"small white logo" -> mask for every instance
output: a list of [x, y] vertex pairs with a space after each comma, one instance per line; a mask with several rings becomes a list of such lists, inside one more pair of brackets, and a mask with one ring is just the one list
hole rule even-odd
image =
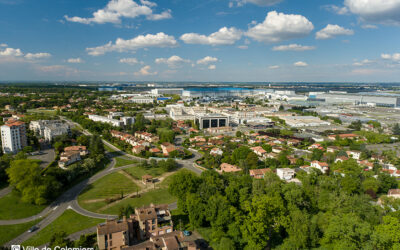
[[11, 250], [21, 250], [21, 246], [19, 245], [12, 245], [11, 248]]

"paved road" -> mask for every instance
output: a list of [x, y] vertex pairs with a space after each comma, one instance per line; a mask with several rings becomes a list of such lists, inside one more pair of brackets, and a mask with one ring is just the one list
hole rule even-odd
[[[103, 219], [115, 218], [115, 215], [111, 215], [99, 214], [88, 211], [80, 207], [77, 201], [78, 196], [86, 186], [109, 174], [124, 168], [132, 167], [131, 165], [118, 168], [114, 168], [116, 162], [114, 158], [106, 169], [87, 179], [81, 182], [62, 194], [59, 198], [37, 215], [26, 218], [15, 220], [6, 220], [0, 221], [0, 225], [7, 225], [18, 224], [32, 221], [44, 217], [37, 225], [39, 229], [32, 233], [25, 232], [4, 245], [7, 246], [20, 244], [27, 240], [31, 237], [35, 235], [61, 215], [67, 209], [71, 209], [85, 216]], [[191, 159], [185, 160], [178, 160], [176, 161], [185, 168], [190, 170], [201, 175], [202, 170], [193, 166], [193, 163], [202, 156], [193, 150], [194, 155]], [[144, 160], [141, 158], [121, 152], [124, 155], [133, 159], [137, 159]], [[121, 151], [113, 145], [103, 140], [106, 145], [118, 151]], [[176, 202], [169, 205], [171, 210], [177, 208]], [[81, 126], [80, 125], [65, 119], [64, 120], [77, 126]], [[83, 134], [91, 135], [91, 133], [83, 129]]]
[[[80, 192], [89, 184], [101, 178], [110, 173], [116, 162], [113, 158], [112, 161], [106, 169], [83, 181], [73, 187], [64, 193], [55, 201], [43, 211], [39, 214], [28, 218], [18, 220], [14, 220], [13, 224], [17, 224], [35, 220], [44, 217], [44, 215], [48, 215], [44, 219], [37, 224], [39, 228], [38, 230], [32, 233], [25, 232], [16, 238], [5, 244], [5, 246], [20, 244], [27, 240], [31, 237], [35, 235], [52, 222], [56, 219], [67, 209], [72, 207], [74, 202], [77, 198]], [[0, 221], [1, 222], [5, 221]]]
[[0, 190], [0, 198], [8, 194], [12, 191], [12, 188], [11, 187], [7, 187]]

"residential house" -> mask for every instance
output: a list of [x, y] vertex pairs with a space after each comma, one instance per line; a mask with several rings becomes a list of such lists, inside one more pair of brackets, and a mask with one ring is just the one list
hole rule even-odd
[[266, 152], [267, 153], [261, 146], [256, 146], [258, 147], [254, 147], [250, 148], [254, 153], [260, 157], [265, 157]]
[[360, 160], [361, 156], [361, 151], [352, 150], [348, 150], [347, 152], [346, 150], [347, 155], [352, 158], [356, 160]]
[[308, 147], [308, 150], [314, 150], [315, 149], [324, 150], [324, 148], [321, 144], [317, 143], [315, 143], [311, 145]]
[[328, 172], [329, 168], [329, 167], [328, 163], [324, 162], [316, 161], [312, 161], [311, 163], [311, 167], [319, 169], [323, 174], [324, 172], [324, 174]]
[[223, 151], [219, 148], [213, 148], [210, 150], [210, 154], [215, 156], [216, 155], [220, 155], [220, 157], [223, 153]]
[[334, 153], [340, 151], [340, 148], [335, 146], [328, 146], [327, 148], [327, 152], [330, 153]]
[[138, 146], [135, 146], [132, 148], [132, 152], [135, 154], [141, 154], [141, 151], [142, 153], [145, 149], [145, 147], [140, 145], [136, 145]]
[[392, 197], [396, 199], [400, 199], [400, 189], [391, 189], [388, 191], [388, 195], [386, 196], [391, 197]]
[[328, 135], [328, 139], [332, 140], [336, 140], [336, 138], [343, 139], [354, 139], [359, 138], [359, 135], [353, 134], [334, 134], [332, 135]]
[[64, 168], [69, 165], [81, 160], [81, 156], [79, 151], [67, 151], [69, 152], [65, 152], [61, 153], [59, 162], [58, 163], [59, 167]]
[[219, 172], [222, 173], [227, 172], [225, 173], [236, 172], [242, 171], [242, 169], [234, 165], [232, 165], [227, 163], [223, 163], [220, 165], [220, 169]]
[[80, 155], [83, 156], [87, 155], [89, 153], [86, 147], [87, 146], [72, 146], [64, 148], [64, 152], [68, 152], [75, 151], [79, 152]]
[[272, 172], [273, 171], [269, 168], [266, 168], [262, 169], [253, 169], [249, 170], [249, 172], [250, 176], [256, 179], [263, 179], [266, 173], [268, 172]]
[[161, 144], [161, 146], [164, 156], [169, 156], [170, 153], [177, 150], [175, 146], [172, 144], [168, 142], [165, 142]]
[[345, 156], [339, 156], [341, 157], [337, 157], [335, 160], [335, 163], [339, 162], [343, 162], [344, 161], [349, 160], [349, 158]]
[[277, 168], [276, 171], [276, 173], [281, 180], [285, 180], [286, 181], [290, 180], [294, 177], [295, 173], [295, 171], [294, 169], [286, 168]]

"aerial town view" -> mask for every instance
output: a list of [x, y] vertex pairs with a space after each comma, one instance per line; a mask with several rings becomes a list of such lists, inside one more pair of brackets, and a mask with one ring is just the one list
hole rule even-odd
[[400, 249], [400, 0], [205, 0], [201, 1], [183, 0], [160, 1], [150, 0], [53, 0], [0, 0], [0, 250], [177, 250], [214, 249], [218, 250], [309, 249]]

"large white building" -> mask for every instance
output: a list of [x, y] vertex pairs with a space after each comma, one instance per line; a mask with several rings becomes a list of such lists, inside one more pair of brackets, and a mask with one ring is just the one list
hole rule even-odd
[[111, 126], [119, 127], [123, 125], [123, 121], [114, 119], [110, 119], [110, 118], [104, 116], [94, 115], [89, 115], [88, 118], [93, 121], [96, 122], [107, 123], [113, 125]]
[[31, 121], [29, 128], [37, 135], [44, 138], [47, 142], [53, 141], [54, 137], [59, 136], [70, 133], [70, 129], [69, 125], [65, 123], [60, 120], [40, 120], [36, 121]]
[[151, 90], [151, 94], [155, 96], [164, 95], [171, 95], [175, 94], [178, 95], [182, 95], [183, 89], [184, 88], [156, 88]]
[[18, 122], [9, 123], [2, 126], [1, 127], [1, 131], [2, 149], [4, 153], [10, 153], [14, 154], [23, 149], [23, 147], [27, 146], [26, 132], [25, 123], [20, 121], [16, 121]]
[[318, 117], [310, 116], [281, 116], [280, 119], [284, 120], [286, 124], [292, 127], [306, 127], [325, 126], [330, 125], [331, 123], [327, 121], [322, 120]]
[[134, 103], [145, 104], [152, 103], [154, 102], [154, 98], [150, 97], [142, 96], [136, 96], [131, 98], [130, 99], [129, 97], [128, 102]]

